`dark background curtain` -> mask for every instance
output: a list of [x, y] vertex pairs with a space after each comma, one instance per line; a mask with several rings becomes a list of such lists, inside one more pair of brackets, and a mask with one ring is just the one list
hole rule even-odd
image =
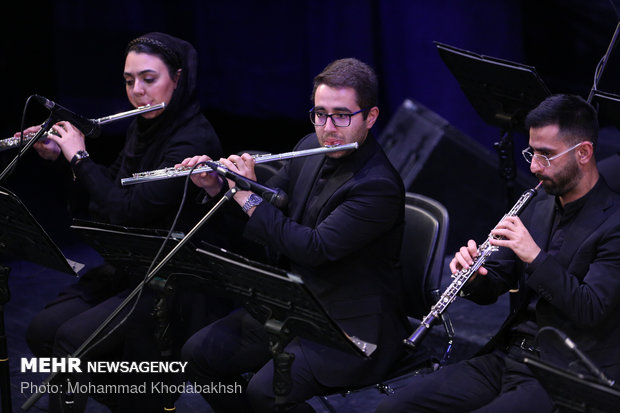
[[[356, 57], [374, 66], [379, 76], [381, 117], [374, 131], [377, 136], [402, 102], [410, 97], [446, 119], [450, 124], [490, 151], [500, 135], [498, 128], [482, 122], [441, 59], [433, 42], [438, 41], [477, 53], [534, 66], [551, 91], [576, 93], [587, 97], [598, 62], [605, 53], [618, 19], [611, 0], [337, 0], [264, 1], [134, 0], [96, 2], [57, 0], [13, 3], [3, 14], [2, 52], [0, 59], [3, 80], [1, 138], [10, 136], [19, 129], [24, 104], [29, 94], [43, 95], [87, 117], [98, 118], [130, 109], [125, 95], [122, 77], [125, 44], [136, 36], [151, 31], [163, 31], [192, 42], [200, 54], [200, 95], [205, 113], [215, 127], [228, 154], [247, 148], [275, 152], [289, 151], [296, 140], [313, 129], [307, 119], [313, 77], [329, 62], [340, 57]], [[29, 153], [8, 184], [39, 214], [64, 204], [53, 173], [39, 158]], [[113, 159], [122, 142], [128, 120], [104, 125], [102, 138], [87, 143], [91, 155], [103, 163]], [[618, 66], [612, 58], [601, 83], [605, 90], [620, 93], [616, 78]], [[43, 121], [47, 114], [34, 102], [28, 110], [27, 125]], [[527, 145], [525, 136], [515, 135], [515, 151]], [[527, 174], [526, 164], [517, 158], [519, 172]], [[15, 153], [2, 152], [0, 160], [4, 163]], [[454, 172], [445, 164], [446, 176]]]

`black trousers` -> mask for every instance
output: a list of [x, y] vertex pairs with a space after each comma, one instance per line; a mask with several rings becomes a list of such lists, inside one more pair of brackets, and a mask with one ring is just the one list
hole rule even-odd
[[[97, 345], [81, 356], [82, 360], [97, 360], [154, 361], [166, 359], [179, 360], [181, 346], [187, 338], [201, 327], [227, 314], [233, 308], [228, 300], [206, 296], [202, 291], [180, 288], [170, 300], [170, 312], [171, 322], [170, 331], [171, 343], [165, 345], [156, 338], [158, 323], [152, 315], [157, 294], [153, 289], [146, 287], [131, 314], [125, 321], [102, 341], [96, 340]], [[63, 357], [74, 352], [111, 313], [117, 308], [131, 291], [127, 289], [107, 297], [111, 291], [102, 291], [100, 282], [89, 283], [85, 282], [72, 286], [33, 318], [27, 330], [26, 337], [29, 346], [36, 357]], [[94, 398], [117, 412], [160, 412], [178, 396], [147, 391], [147, 393], [98, 395]], [[95, 384], [137, 384], [159, 382], [178, 384], [184, 380], [183, 375], [144, 373], [118, 374], [74, 374], [69, 379], [84, 384], [88, 382]], [[51, 412], [67, 411], [59, 394], [51, 394], [49, 406]], [[134, 304], [129, 304], [98, 337], [102, 337], [127, 316]], [[72, 411], [76, 413], [84, 410], [88, 398], [83, 395], [75, 395]]]
[[502, 351], [497, 351], [447, 366], [426, 376], [416, 376], [403, 388], [398, 390], [394, 395], [387, 398], [378, 406], [377, 413], [414, 412], [461, 413], [467, 412], [486, 413], [523, 413], [527, 412], [538, 413], [552, 413], [554, 408], [551, 399], [526, 365], [510, 357]]
[[[244, 310], [237, 310], [226, 317], [202, 329], [187, 341], [182, 350], [182, 358], [188, 361], [187, 373], [189, 381], [202, 385], [226, 386], [230, 391], [215, 393], [201, 393], [213, 409], [217, 412], [273, 412], [275, 396], [272, 388], [274, 372], [272, 357], [269, 347], [269, 340], [264, 327]], [[285, 411], [310, 412], [314, 410], [304, 401], [315, 395], [328, 393], [328, 388], [320, 384], [314, 377], [296, 338], [286, 346], [285, 351], [295, 355], [291, 370], [292, 384], [291, 391], [286, 397]], [[255, 372], [249, 381], [244, 378], [244, 373]]]

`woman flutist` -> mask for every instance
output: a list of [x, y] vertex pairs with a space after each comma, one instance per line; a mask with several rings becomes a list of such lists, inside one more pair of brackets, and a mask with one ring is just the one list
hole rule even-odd
[[[192, 45], [185, 41], [162, 33], [149, 33], [133, 40], [128, 44], [123, 75], [128, 99], [134, 107], [166, 103], [165, 109], [146, 113], [133, 120], [127, 132], [126, 142], [116, 161], [109, 167], [97, 164], [88, 155], [83, 134], [69, 122], [58, 122], [46, 142], [37, 142], [34, 147], [42, 157], [49, 160], [64, 159], [69, 162], [76, 181], [88, 192], [90, 219], [108, 223], [138, 227], [168, 228], [174, 217], [183, 193], [183, 180], [172, 180], [127, 187], [120, 186], [120, 179], [139, 171], [172, 166], [181, 159], [196, 153], [222, 154], [221, 145], [211, 125], [202, 114], [197, 96], [197, 54]], [[107, 264], [89, 271], [62, 293], [34, 318], [27, 331], [27, 342], [36, 356], [64, 356], [72, 353], [113, 310], [122, 300], [129, 288], [135, 287], [145, 274], [120, 274]], [[134, 315], [103, 342], [86, 354], [85, 358], [97, 360], [121, 357], [127, 357], [127, 334], [145, 342], [140, 355], [145, 360], [158, 359], [157, 346], [153, 338], [153, 323], [149, 315], [152, 305], [149, 289], [145, 289]], [[156, 396], [143, 395], [139, 408], [131, 405], [121, 406], [133, 411], [160, 411]], [[103, 401], [125, 403], [127, 399], [112, 397], [116, 400]], [[59, 401], [53, 401], [49, 407], [57, 410]], [[72, 411], [79, 411], [82, 406], [76, 405]], [[30, 128], [25, 132], [34, 132], [38, 128]], [[150, 409], [148, 402], [154, 403]]]

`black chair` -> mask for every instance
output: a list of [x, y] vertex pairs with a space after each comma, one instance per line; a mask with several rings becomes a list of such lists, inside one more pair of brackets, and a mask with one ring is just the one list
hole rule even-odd
[[[449, 217], [446, 207], [432, 198], [420, 194], [408, 192], [406, 196], [405, 217], [406, 222], [401, 253], [401, 261], [404, 287], [406, 296], [405, 311], [413, 325], [417, 327], [422, 318], [429, 312], [432, 305], [436, 303], [439, 298], [444, 265], [444, 258], [449, 226]], [[440, 365], [445, 364], [450, 356], [454, 337], [454, 330], [448, 314], [444, 313], [442, 321], [448, 340], [447, 347], [441, 358]]]
[[[413, 328], [417, 328], [424, 316], [428, 314], [432, 305], [436, 303], [439, 298], [444, 265], [444, 258], [449, 226], [449, 216], [446, 208], [439, 202], [429, 197], [416, 193], [406, 192], [405, 227], [400, 257], [405, 295], [404, 309]], [[450, 356], [455, 334], [448, 313], [444, 312], [441, 318], [446, 335], [445, 349], [439, 353], [427, 346], [421, 346], [414, 352], [408, 352], [405, 357], [397, 362], [384, 382], [376, 385], [381, 392], [388, 394], [393, 392], [389, 385], [389, 381], [408, 374], [417, 374], [422, 370], [435, 370], [446, 364]]]
[[[430, 307], [436, 302], [440, 295], [441, 280], [443, 272], [443, 264], [449, 224], [449, 216], [447, 210], [441, 203], [424, 195], [407, 192], [406, 196], [405, 215], [405, 227], [401, 252], [401, 262], [405, 295], [404, 309], [414, 329], [418, 327], [423, 317], [430, 311]], [[435, 357], [433, 352], [422, 346], [414, 352], [407, 352], [405, 356], [395, 364], [385, 380], [371, 387], [375, 387], [381, 392], [387, 394], [393, 393], [390, 384], [407, 376], [436, 370], [448, 361], [454, 338], [454, 329], [446, 311], [441, 318], [447, 337], [447, 345], [440, 358]], [[332, 412], [336, 412], [325, 395], [319, 398], [325, 408]], [[370, 388], [366, 386], [358, 389], [346, 389], [336, 392], [344, 396], [351, 393]]]

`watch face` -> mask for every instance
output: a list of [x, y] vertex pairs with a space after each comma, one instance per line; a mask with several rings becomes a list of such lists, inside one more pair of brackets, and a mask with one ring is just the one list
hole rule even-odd
[[261, 203], [263, 199], [261, 197], [254, 193], [252, 193], [249, 198], [253, 205], [257, 205]]

